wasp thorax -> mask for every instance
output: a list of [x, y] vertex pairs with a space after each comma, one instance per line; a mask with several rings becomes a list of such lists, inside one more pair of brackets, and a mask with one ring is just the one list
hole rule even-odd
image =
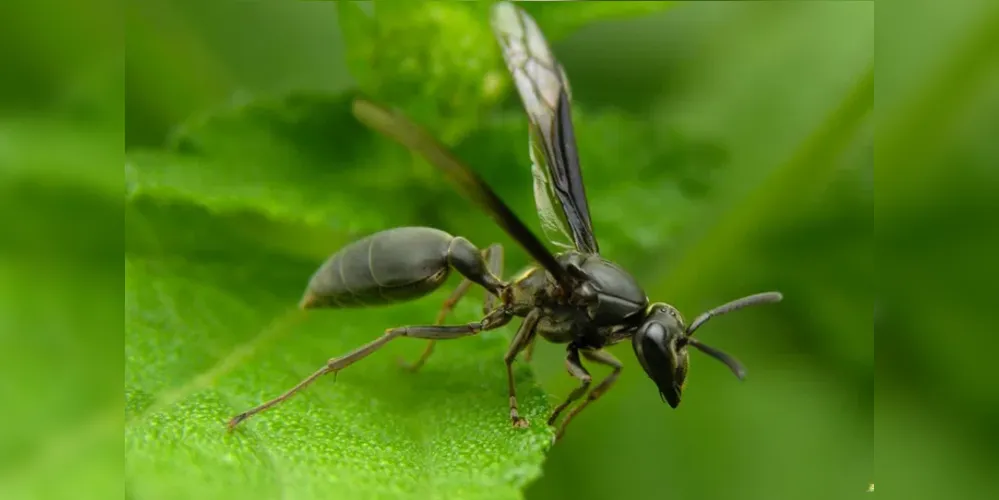
[[584, 305], [592, 304], [597, 302], [598, 295], [596, 290], [591, 283], [584, 283], [577, 288], [575, 294], [575, 299], [580, 303]]
[[609, 326], [635, 322], [640, 320], [647, 308], [648, 300], [644, 291], [633, 277], [621, 267], [598, 256], [591, 255], [581, 259], [578, 265], [568, 266], [576, 269], [575, 273], [581, 277], [574, 293], [577, 297], [587, 299], [584, 305], [594, 326]]

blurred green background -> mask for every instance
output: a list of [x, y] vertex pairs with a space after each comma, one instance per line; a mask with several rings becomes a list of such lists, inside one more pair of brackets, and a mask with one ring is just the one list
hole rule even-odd
[[[498, 418], [467, 427], [483, 434], [505, 424], [501, 351], [513, 327], [464, 347], [443, 345], [415, 381], [388, 370], [395, 356], [415, 357], [423, 345], [402, 342], [292, 404], [254, 425], [271, 440], [214, 440], [217, 416], [259, 401], [322, 362], [396, 324], [429, 321], [448, 292], [390, 309], [326, 313], [297, 328], [285, 316], [321, 259], [351, 239], [395, 225], [432, 225], [485, 244], [506, 243], [508, 273], [527, 263], [522, 252], [432, 169], [359, 128], [345, 110], [357, 90], [398, 106], [439, 135], [488, 180], [530, 227], [539, 230], [529, 186], [525, 122], [488, 31], [485, 3], [367, 3], [153, 0], [93, 9], [12, 3], [0, 18], [0, 63], [13, 78], [0, 79], [0, 206], [9, 225], [0, 238], [0, 357], [6, 371], [0, 399], [38, 403], [7, 407], [0, 437], [0, 496], [15, 498], [90, 496], [117, 489], [118, 442], [106, 439], [121, 422], [116, 315], [125, 310], [125, 488], [129, 498], [244, 497], [332, 498], [360, 491], [322, 487], [336, 482], [314, 457], [344, 423], [309, 409], [323, 404], [361, 415], [414, 409], [441, 423], [464, 418], [454, 407]], [[674, 303], [687, 317], [739, 295], [776, 288], [785, 302], [712, 321], [699, 335], [745, 362], [750, 376], [741, 384], [719, 364], [694, 352], [684, 403], [675, 411], [664, 405], [625, 344], [611, 349], [626, 365], [618, 386], [574, 421], [565, 438], [543, 461], [518, 448], [481, 453], [525, 457], [512, 482], [527, 478], [526, 498], [857, 498], [874, 482], [877, 442], [879, 493], [904, 498], [988, 498], [997, 488], [994, 426], [999, 410], [988, 358], [998, 345], [991, 331], [995, 240], [985, 247], [979, 237], [995, 207], [999, 72], [990, 51], [999, 32], [999, 14], [991, 1], [909, 2], [901, 9], [907, 22], [875, 31], [873, 2], [556, 2], [525, 5], [548, 35], [572, 82], [577, 136], [596, 229], [604, 254], [634, 272], [653, 299]], [[562, 347], [539, 343], [531, 369], [554, 403], [575, 386], [564, 370]], [[125, 297], [118, 296], [120, 229], [117, 167], [125, 164]], [[544, 396], [525, 385], [521, 390], [540, 424]], [[456, 311], [460, 322], [477, 318], [477, 292]], [[389, 422], [350, 422], [352, 432], [374, 435]], [[393, 463], [345, 464], [391, 476]], [[124, 68], [117, 43], [122, 16], [128, 38]], [[454, 380], [453, 373], [480, 373], [484, 386]], [[370, 404], [350, 395], [387, 394]], [[875, 384], [875, 330], [881, 358]]]
[[0, 221], [0, 402], [0, 498], [105, 498], [121, 488], [122, 369], [121, 333], [123, 310], [121, 252], [123, 243], [122, 152], [124, 124], [124, 61], [122, 19], [119, 9], [109, 3], [27, 2], [11, 1], [0, 4]]

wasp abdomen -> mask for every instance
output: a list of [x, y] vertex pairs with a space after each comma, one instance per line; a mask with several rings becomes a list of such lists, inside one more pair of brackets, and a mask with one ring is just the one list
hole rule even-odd
[[360, 307], [372, 305], [382, 305], [419, 298], [433, 291], [446, 281], [451, 269], [448, 262], [449, 250], [455, 237], [438, 229], [423, 227], [401, 227], [378, 232], [351, 243], [330, 257], [313, 275], [300, 305], [302, 308], [341, 307]]

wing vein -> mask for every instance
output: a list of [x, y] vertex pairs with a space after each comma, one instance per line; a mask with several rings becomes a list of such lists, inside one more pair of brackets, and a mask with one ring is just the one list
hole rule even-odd
[[564, 71], [534, 20], [523, 10], [508, 2], [500, 2], [493, 7], [492, 25], [504, 59], [529, 120], [529, 145], [533, 166], [541, 175], [534, 174], [534, 193], [536, 205], [545, 235], [554, 244], [588, 253], [598, 253], [599, 249], [589, 211], [571, 116], [571, 100], [568, 80]]

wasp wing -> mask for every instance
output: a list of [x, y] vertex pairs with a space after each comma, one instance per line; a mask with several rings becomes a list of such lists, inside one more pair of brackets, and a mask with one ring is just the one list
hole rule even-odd
[[593, 230], [578, 155], [571, 116], [571, 91], [562, 66], [558, 63], [537, 24], [526, 12], [510, 3], [500, 2], [493, 7], [491, 23], [501, 48], [503, 56], [529, 118], [530, 142], [535, 200], [545, 234], [556, 245], [589, 253], [598, 253], [599, 249]]
[[447, 148], [401, 113], [363, 99], [356, 99], [353, 104], [353, 113], [358, 120], [367, 126], [419, 154], [431, 164], [440, 169], [457, 185], [465, 196], [475, 203], [528, 252], [531, 257], [549, 272], [567, 289], [572, 285], [568, 273], [542, 243], [484, 181], [468, 166], [453, 156]]

